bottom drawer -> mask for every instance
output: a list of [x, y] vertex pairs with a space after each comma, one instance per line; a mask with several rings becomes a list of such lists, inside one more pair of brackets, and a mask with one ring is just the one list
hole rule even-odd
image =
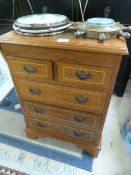
[[89, 129], [98, 129], [100, 128], [101, 118], [102, 117], [94, 115], [88, 114], [87, 114], [84, 112], [80, 112], [63, 108], [51, 106], [46, 104], [40, 104], [32, 102], [27, 101], [23, 101], [23, 106], [24, 112], [27, 116], [31, 116], [31, 117], [35, 116], [36, 119], [44, 120], [51, 119], [56, 121], [66, 123], [64, 122], [71, 124], [69, 125], [74, 125], [80, 128]]
[[77, 129], [67, 126], [59, 125], [60, 124], [55, 124], [51, 122], [47, 121], [43, 121], [35, 119], [30, 118], [29, 120], [30, 124], [31, 127], [43, 130], [50, 131], [56, 133], [65, 135], [73, 137], [80, 139], [82, 139], [90, 142], [97, 143], [97, 132], [92, 131], [88, 131]]

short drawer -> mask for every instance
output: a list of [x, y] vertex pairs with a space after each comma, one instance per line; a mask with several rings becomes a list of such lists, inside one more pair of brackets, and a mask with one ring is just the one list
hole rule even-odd
[[7, 57], [10, 69], [13, 75], [18, 76], [25, 77], [35, 80], [53, 80], [52, 71], [52, 63], [48, 61], [42, 61], [27, 59], [21, 58]]
[[18, 80], [17, 78], [16, 85], [17, 89], [19, 92], [19, 93], [23, 99], [28, 99], [36, 101], [54, 105], [79, 110], [94, 112], [98, 113], [103, 113], [104, 108], [106, 99], [106, 93], [94, 91], [83, 90], [75, 88], [65, 87], [66, 86], [55, 85], [46, 83], [30, 82], [32, 81]]
[[93, 66], [79, 65], [75, 64], [63, 63], [58, 62], [58, 81], [62, 82], [69, 83], [72, 85], [76, 85], [76, 86], [84, 88], [88, 88], [90, 87], [96, 89], [107, 89], [110, 81], [111, 80], [111, 76], [112, 70], [111, 68], [97, 67]]
[[49, 119], [51, 119], [55, 121], [62, 122], [60, 123], [65, 122], [71, 124], [74, 126], [83, 128], [87, 129], [88, 128], [95, 129], [99, 129], [100, 125], [100, 116], [97, 116], [89, 114], [87, 116], [87, 113], [70, 110], [69, 110], [65, 108], [56, 107], [44, 104], [34, 103], [35, 102], [24, 101], [23, 104], [24, 104], [23, 107], [24, 111], [27, 115], [28, 116], [32, 116], [36, 118], [39, 118], [44, 120]]
[[30, 122], [30, 126], [34, 128], [40, 129], [44, 131], [51, 131], [51, 132], [65, 135], [73, 137], [80, 139], [82, 139], [86, 140], [90, 142], [96, 143], [97, 141], [97, 132], [93, 131], [86, 131], [73, 128], [68, 126], [55, 124], [51, 122], [47, 121], [43, 121], [35, 119], [30, 119], [29, 122]]

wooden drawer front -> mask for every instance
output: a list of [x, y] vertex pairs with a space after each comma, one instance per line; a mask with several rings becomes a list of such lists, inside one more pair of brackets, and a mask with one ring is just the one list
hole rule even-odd
[[30, 119], [30, 126], [36, 128], [43, 130], [55, 132], [61, 134], [66, 135], [80, 139], [82, 139], [92, 142], [96, 142], [97, 140], [97, 133], [93, 131], [86, 131], [73, 128], [68, 126], [68, 127], [64, 125], [59, 125], [55, 123], [55, 124], [51, 122], [47, 121], [43, 121], [35, 119]]
[[[74, 50], [58, 49], [50, 48], [38, 47], [34, 47], [22, 45], [6, 44], [5, 46], [3, 43], [2, 48], [2, 49], [6, 55], [11, 55], [17, 57], [30, 58], [32, 55], [32, 59], [43, 59], [55, 61], [64, 62], [71, 62], [75, 64], [80, 64], [93, 65], [103, 67], [113, 67], [116, 59], [119, 59], [120, 55], [106, 54], [102, 53], [90, 52], [85, 51], [83, 52], [79, 50]], [[67, 44], [65, 44], [65, 47], [67, 47]], [[62, 44], [58, 44], [61, 46], [62, 46]], [[52, 43], [56, 43], [56, 40], [55, 42]], [[80, 42], [80, 40], [77, 41]], [[45, 46], [45, 41], [44, 44]], [[25, 39], [24, 40], [25, 42]], [[25, 52], [26, 51], [28, 52]]]
[[112, 69], [108, 68], [99, 67], [91, 66], [87, 66], [74, 64], [62, 63], [58, 63], [58, 80], [62, 82], [66, 82], [72, 84], [77, 85], [84, 88], [93, 87], [95, 88], [93, 89], [107, 89], [111, 78]]
[[22, 80], [17, 80], [16, 85], [21, 96], [22, 97], [26, 99], [31, 99], [40, 102], [44, 102], [48, 104], [56, 105], [68, 108], [79, 110], [83, 110], [87, 112], [87, 111], [96, 112], [102, 113], [104, 108], [106, 98], [106, 94], [101, 92], [92, 91], [82, 90], [79, 89], [66, 87], [58, 85], [54, 85], [45, 83], [40, 83]]
[[8, 61], [10, 68], [12, 72], [12, 74], [24, 77], [31, 78], [34, 80], [53, 80], [52, 71], [52, 66], [51, 62], [45, 61], [41, 61], [35, 60], [31, 61], [31, 59], [29, 62], [29, 59], [17, 58], [16, 59], [11, 57], [8, 57]]
[[85, 113], [69, 110], [62, 108], [55, 107], [47, 105], [40, 104], [29, 102], [25, 101], [27, 102], [24, 102], [24, 109], [25, 113], [29, 116], [34, 116], [40, 118], [44, 120], [45, 118], [45, 120], [49, 118], [50, 118], [56, 121], [64, 122], [64, 121], [69, 123], [78, 127], [84, 127], [85, 129], [90, 128], [95, 129], [99, 129], [100, 125], [100, 116], [94, 116], [90, 114], [91, 115], [88, 115]]

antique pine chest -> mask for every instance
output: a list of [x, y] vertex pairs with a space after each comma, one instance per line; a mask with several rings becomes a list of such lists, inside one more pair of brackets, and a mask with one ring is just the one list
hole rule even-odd
[[[100, 43], [96, 40], [82, 39], [77, 39], [72, 36], [65, 35], [61, 36], [41, 37], [31, 37], [19, 35], [12, 31], [0, 37], [0, 41], [1, 49], [9, 67], [15, 86], [19, 99], [25, 119], [26, 127], [26, 133], [27, 137], [32, 138], [47, 136], [67, 141], [76, 144], [80, 147], [87, 150], [90, 155], [97, 156], [100, 149], [100, 143], [102, 132], [114, 85], [117, 74], [121, 61], [122, 55], [129, 54], [124, 39], [113, 39]], [[70, 38], [68, 43], [60, 42], [59, 38]]]

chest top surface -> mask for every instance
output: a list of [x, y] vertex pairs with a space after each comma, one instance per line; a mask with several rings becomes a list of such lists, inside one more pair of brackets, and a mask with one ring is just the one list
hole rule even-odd
[[[121, 55], [127, 55], [128, 53], [128, 51], [125, 39], [120, 38], [119, 40], [118, 38], [105, 41], [102, 43], [98, 42], [98, 41], [93, 39], [75, 38], [73, 35], [65, 33], [60, 35], [51, 36], [43, 37], [36, 37], [24, 36], [16, 34], [14, 31], [12, 31], [5, 34], [0, 37], [0, 45], [4, 44], [19, 45], [30, 46], [35, 47], [52, 48], [57, 49], [83, 51], [98, 53], [103, 53]], [[59, 39], [69, 39], [69, 42], [59, 42]]]

